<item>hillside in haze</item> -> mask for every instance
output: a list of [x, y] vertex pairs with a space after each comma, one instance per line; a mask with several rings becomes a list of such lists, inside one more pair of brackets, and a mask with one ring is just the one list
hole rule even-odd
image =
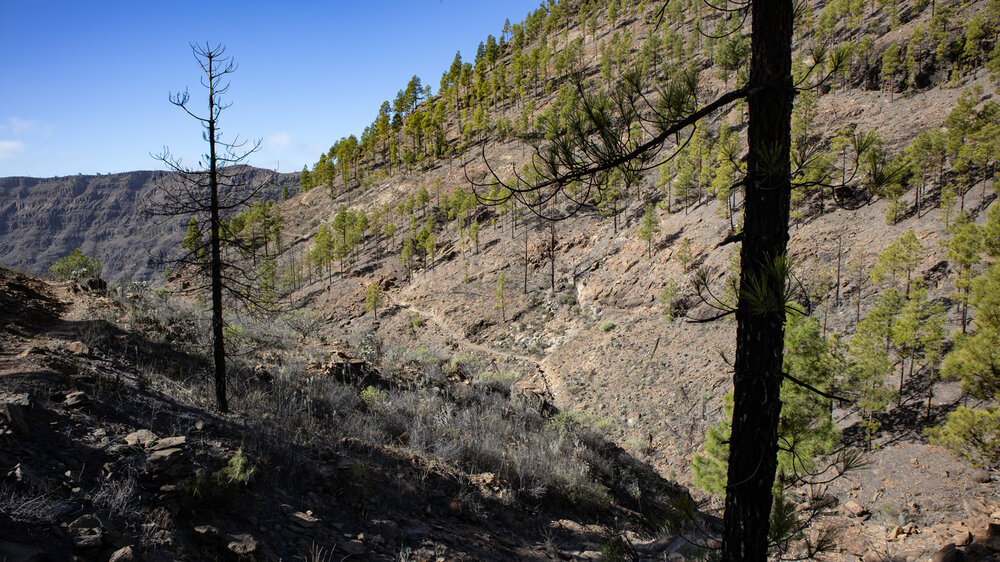
[[[160, 478], [155, 508], [140, 516], [168, 521], [132, 542], [148, 552], [238, 552], [251, 534], [260, 558], [291, 557], [315, 545], [358, 558], [473, 559], [700, 559], [717, 544], [736, 327], [731, 315], [740, 263], [746, 135], [746, 103], [728, 104], [675, 135], [644, 171], [612, 170], [589, 192], [572, 184], [541, 208], [531, 194], [513, 198], [510, 191], [544, 179], [544, 148], [573, 131], [579, 113], [637, 69], [645, 80], [634, 106], [653, 115], [667, 78], [682, 76], [696, 86], [693, 104], [706, 104], [747, 81], [749, 28], [741, 11], [721, 12], [699, 3], [553, 1], [488, 37], [474, 57], [458, 55], [434, 91], [416, 76], [391, 100], [373, 103], [373, 122], [362, 133], [338, 140], [299, 176], [295, 196], [229, 219], [231, 231], [254, 241], [265, 254], [240, 261], [260, 274], [260, 292], [281, 306], [261, 318], [235, 307], [226, 317], [233, 416], [210, 416], [204, 295], [81, 296], [95, 301], [52, 304], [75, 287], [12, 279], [10, 293], [32, 286], [52, 325], [12, 327], [8, 373], [26, 356], [44, 386], [44, 412], [72, 418], [67, 386], [107, 397], [109, 385], [127, 385], [149, 402], [120, 409], [113, 426], [102, 426], [110, 402], [96, 401], [84, 433], [94, 442], [123, 440], [162, 407], [160, 393], [180, 400], [153, 431], [184, 434], [179, 474], [161, 475], [149, 460], [138, 481]], [[999, 552], [996, 433], [1000, 213], [995, 179], [1000, 153], [1000, 115], [994, 74], [1000, 71], [1000, 11], [995, 2], [839, 1], [804, 3], [797, 15], [793, 72], [800, 87], [792, 119], [794, 181], [784, 370], [822, 392], [785, 384], [781, 436], [806, 452], [785, 461], [788, 506], [800, 516], [817, 504], [824, 515], [784, 546], [789, 554], [829, 560], [926, 560], [951, 542], [953, 556], [987, 560]], [[63, 239], [103, 258], [109, 278], [137, 278], [112, 264], [143, 239], [141, 224], [96, 211], [101, 194], [141, 191], [150, 177], [54, 179], [49, 198], [24, 179], [4, 180], [4, 235], [33, 227], [22, 246]], [[257, 464], [281, 467], [239, 499], [212, 506], [185, 491], [202, 484], [187, 461], [192, 457], [205, 480], [237, 456], [240, 435]], [[865, 460], [826, 485], [793, 484], [792, 472], [824, 466], [843, 452]], [[136, 358], [123, 367], [104, 360], [135, 340]], [[69, 345], [75, 332], [93, 352], [82, 367]], [[637, 146], [656, 132], [636, 125], [620, 143]], [[828, 536], [828, 553], [804, 554], [807, 542]], [[191, 272], [179, 270], [166, 287], [186, 288]], [[102, 255], [122, 232], [133, 234], [117, 253]], [[88, 209], [66, 227], [60, 209]], [[281, 505], [260, 518], [239, 507]], [[133, 209], [138, 196], [120, 196], [112, 208]], [[157, 440], [141, 452], [157, 460]], [[73, 234], [92, 229], [101, 241]], [[211, 431], [193, 420], [211, 417]], [[539, 220], [537, 210], [564, 220]]]
[[[163, 172], [139, 171], [116, 174], [43, 178], [12, 177], [0, 179], [0, 264], [38, 274], [46, 274], [50, 265], [77, 248], [104, 261], [104, 277], [110, 281], [160, 281], [163, 275], [162, 257], [174, 254], [184, 236], [187, 225], [186, 217], [160, 223], [143, 214], [144, 205], [155, 204], [157, 186], [172, 181], [171, 175]], [[276, 184], [262, 191], [260, 197], [276, 201], [284, 185], [294, 180], [290, 175], [279, 176]]]

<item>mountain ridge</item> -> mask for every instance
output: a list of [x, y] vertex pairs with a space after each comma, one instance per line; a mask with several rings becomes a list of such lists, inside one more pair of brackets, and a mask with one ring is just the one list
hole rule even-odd
[[[110, 281], [161, 281], [163, 272], [162, 258], [175, 252], [184, 236], [188, 216], [158, 223], [143, 213], [144, 205], [155, 204], [158, 187], [173, 181], [176, 176], [170, 172], [147, 170], [112, 174], [63, 176], [44, 178], [17, 176], [0, 178], [0, 264], [38, 274], [46, 274], [49, 265], [77, 248], [102, 260], [105, 278]], [[269, 200], [278, 200], [282, 187], [294, 182], [295, 177], [281, 173], [273, 185], [262, 190], [259, 197]], [[251, 179], [263, 171], [254, 169]]]

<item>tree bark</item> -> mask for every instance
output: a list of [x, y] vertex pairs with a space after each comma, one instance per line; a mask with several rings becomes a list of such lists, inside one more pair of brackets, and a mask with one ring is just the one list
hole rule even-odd
[[737, 313], [737, 348], [734, 369], [734, 406], [725, 505], [722, 560], [727, 561], [763, 561], [767, 558], [769, 522], [777, 460], [777, 431], [781, 405], [785, 275], [777, 265], [787, 250], [790, 194], [790, 123], [794, 91], [791, 78], [791, 53], [793, 10], [792, 0], [753, 0], [752, 5], [753, 32], [750, 77], [748, 144], [744, 235], [741, 252], [740, 292]]
[[219, 190], [216, 145], [216, 118], [219, 110], [216, 105], [214, 83], [210, 77], [214, 77], [213, 57], [208, 57], [209, 90], [208, 139], [210, 151], [210, 210], [211, 232], [210, 237], [211, 265], [212, 325], [213, 343], [214, 375], [217, 404], [220, 412], [224, 413], [228, 412], [228, 405], [226, 387], [226, 376], [223, 319], [221, 252], [221, 225], [219, 203]]

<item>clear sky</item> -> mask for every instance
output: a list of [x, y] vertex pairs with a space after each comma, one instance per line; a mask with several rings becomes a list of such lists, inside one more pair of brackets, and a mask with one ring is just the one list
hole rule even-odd
[[205, 150], [198, 124], [168, 102], [168, 93], [189, 89], [195, 110], [207, 104], [189, 43], [223, 43], [240, 67], [232, 77], [228, 100], [234, 104], [222, 116], [223, 137], [263, 138], [263, 148], [250, 163], [290, 172], [311, 164], [340, 137], [359, 133], [373, 120], [382, 101], [393, 99], [414, 73], [435, 90], [458, 49], [470, 63], [478, 45], [489, 33], [499, 37], [505, 18], [517, 24], [540, 0], [409, 0], [301, 2], [261, 1], [90, 1], [0, 0], [0, 176], [47, 176], [105, 173], [162, 168], [150, 155], [166, 147], [192, 165]]

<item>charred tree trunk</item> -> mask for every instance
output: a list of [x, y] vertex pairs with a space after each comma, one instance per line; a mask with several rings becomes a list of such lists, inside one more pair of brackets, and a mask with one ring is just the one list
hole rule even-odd
[[725, 504], [722, 560], [727, 561], [763, 561], [767, 559], [769, 523], [777, 461], [777, 431], [781, 406], [782, 365], [785, 310], [785, 274], [783, 265], [788, 238], [790, 194], [790, 123], [794, 93], [791, 77], [791, 54], [793, 7], [791, 0], [755, 0], [752, 4], [753, 33], [748, 105], [749, 115], [744, 237], [741, 252], [740, 291], [737, 312], [737, 348], [734, 367], [734, 406]]
[[[221, 227], [216, 142], [216, 117], [218, 113], [216, 105], [214, 83], [209, 79], [209, 96], [208, 139], [210, 151], [210, 166], [209, 170], [211, 231], [210, 238], [211, 265], [212, 325], [214, 369], [214, 376], [217, 404], [220, 412], [228, 412], [228, 404], [226, 388], [226, 375], [223, 321], [221, 250]], [[209, 76], [213, 76], [213, 58], [209, 57], [207, 61]]]

